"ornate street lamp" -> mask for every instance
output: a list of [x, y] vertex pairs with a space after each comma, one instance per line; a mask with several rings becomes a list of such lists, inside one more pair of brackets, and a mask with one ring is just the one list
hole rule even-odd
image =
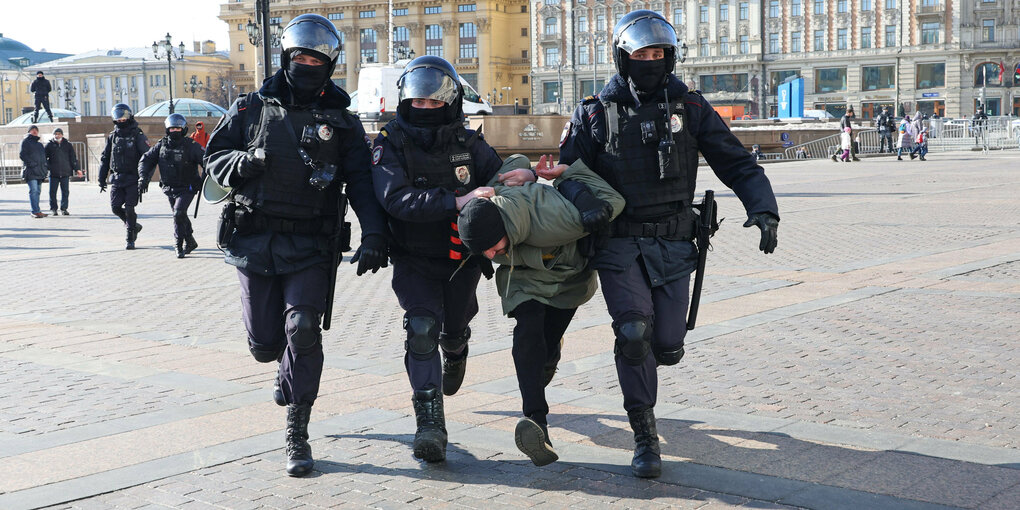
[[[56, 90], [59, 96], [63, 98], [65, 106], [68, 110], [76, 111], [75, 105], [70, 102], [76, 97], [77, 87], [73, 86], [74, 85], [69, 86], [65, 84], [64, 86], [58, 86]], [[51, 119], [52, 123], [56, 121], [56, 119]]]
[[255, 47], [261, 47], [263, 51], [263, 67], [264, 77], [267, 78], [272, 75], [270, 47], [279, 47], [283, 28], [279, 23], [269, 23], [269, 0], [255, 0], [255, 21], [249, 20], [245, 27], [249, 42]]
[[415, 52], [413, 49], [406, 46], [402, 44], [394, 47], [394, 52], [395, 60], [414, 59], [415, 57]]
[[185, 83], [184, 89], [190, 93], [194, 99], [194, 93], [202, 91], [204, 85], [202, 81], [197, 79], [197, 75], [192, 75], [189, 81]]
[[174, 113], [173, 92], [173, 73], [172, 62], [175, 57], [178, 60], [183, 60], [185, 48], [182, 41], [177, 49], [172, 44], [171, 36], [168, 32], [164, 39], [152, 43], [153, 56], [158, 60], [165, 58], [168, 62], [169, 108], [170, 114]]

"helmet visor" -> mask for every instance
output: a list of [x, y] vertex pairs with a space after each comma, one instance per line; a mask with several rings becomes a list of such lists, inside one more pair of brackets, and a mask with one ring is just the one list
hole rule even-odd
[[121, 121], [130, 119], [132, 115], [130, 108], [122, 104], [117, 104], [111, 111], [111, 116], [113, 121]]
[[409, 71], [401, 77], [399, 100], [401, 102], [406, 99], [430, 99], [442, 101], [450, 105], [459, 97], [459, 88], [455, 80], [439, 69], [428, 67], [420, 67]]
[[282, 51], [287, 52], [294, 49], [302, 49], [311, 50], [323, 54], [331, 61], [338, 59], [340, 42], [335, 34], [327, 28], [317, 22], [309, 20], [297, 23], [288, 27], [283, 33], [281, 40]]
[[636, 19], [632, 24], [623, 28], [620, 34], [618, 46], [629, 54], [643, 48], [655, 46], [677, 48], [677, 35], [674, 29], [666, 22], [657, 18], [649, 17]]
[[186, 119], [183, 115], [174, 113], [166, 118], [164, 124], [166, 129], [174, 127], [180, 128], [184, 129], [187, 125]]

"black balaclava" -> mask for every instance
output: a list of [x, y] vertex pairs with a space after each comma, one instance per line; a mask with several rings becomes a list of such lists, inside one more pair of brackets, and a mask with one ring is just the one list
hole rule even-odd
[[426, 128], [435, 128], [448, 123], [447, 117], [450, 106], [447, 104], [442, 107], [429, 109], [423, 108], [416, 108], [411, 105], [408, 109], [408, 121], [412, 126]]
[[167, 135], [170, 141], [175, 145], [179, 144], [184, 138], [185, 134], [183, 130], [178, 131], [168, 131]]
[[317, 66], [295, 63], [292, 58], [302, 53], [301, 51], [294, 51], [291, 55], [285, 75], [287, 83], [296, 101], [306, 103], [313, 101], [321, 91], [330, 77], [332, 69], [324, 55], [309, 54], [327, 63]]
[[635, 60], [628, 57], [627, 68], [627, 72], [630, 80], [636, 90], [640, 93], [649, 94], [653, 94], [659, 90], [664, 85], [666, 77], [666, 62], [665, 58], [654, 60]]

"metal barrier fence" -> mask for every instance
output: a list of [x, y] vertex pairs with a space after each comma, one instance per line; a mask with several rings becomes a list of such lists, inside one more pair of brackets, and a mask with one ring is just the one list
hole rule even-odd
[[[22, 175], [23, 164], [20, 158], [20, 152], [21, 142], [0, 144], [0, 186], [6, 187], [10, 183], [18, 183], [23, 182]], [[92, 157], [84, 142], [70, 142], [79, 163], [79, 167], [87, 180], [90, 168], [98, 168], [99, 162], [99, 156]]]
[[[841, 146], [841, 134], [837, 133], [822, 138], [787, 148], [784, 151], [782, 159], [819, 159], [831, 157]], [[879, 152], [880, 137], [875, 129], [858, 130], [854, 135], [855, 141], [859, 140], [857, 154], [872, 153]], [[798, 157], [800, 151], [804, 152]]]

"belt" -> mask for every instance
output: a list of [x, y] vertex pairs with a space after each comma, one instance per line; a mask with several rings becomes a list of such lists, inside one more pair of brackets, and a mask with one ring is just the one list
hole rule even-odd
[[693, 238], [694, 225], [692, 221], [682, 221], [680, 216], [675, 216], [656, 222], [635, 222], [624, 220], [616, 220], [611, 224], [612, 232], [612, 237], [662, 237], [680, 239], [685, 239]]
[[289, 233], [314, 235], [318, 234], [325, 235], [330, 235], [334, 233], [336, 225], [336, 220], [332, 218], [328, 219], [317, 218], [296, 220], [269, 216], [259, 212], [255, 212], [253, 216], [252, 230], [258, 231], [265, 230], [280, 233]]

